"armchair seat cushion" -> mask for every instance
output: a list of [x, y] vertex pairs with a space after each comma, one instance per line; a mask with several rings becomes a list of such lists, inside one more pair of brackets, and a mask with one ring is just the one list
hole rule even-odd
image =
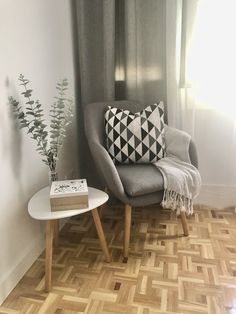
[[117, 169], [126, 194], [132, 197], [136, 196], [140, 196], [148, 194], [155, 192], [159, 192], [164, 190], [164, 183], [163, 178], [160, 172], [154, 165], [150, 164], [136, 164], [128, 165], [121, 164], [117, 165]]

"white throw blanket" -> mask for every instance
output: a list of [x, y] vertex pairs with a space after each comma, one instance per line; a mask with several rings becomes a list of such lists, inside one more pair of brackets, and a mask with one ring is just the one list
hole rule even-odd
[[165, 127], [166, 157], [153, 164], [160, 170], [164, 179], [164, 194], [162, 202], [162, 207], [174, 210], [179, 214], [183, 211], [188, 215], [193, 213], [193, 200], [199, 193], [201, 185], [201, 178], [198, 169], [191, 164], [189, 153], [190, 135], [182, 131], [166, 126]]

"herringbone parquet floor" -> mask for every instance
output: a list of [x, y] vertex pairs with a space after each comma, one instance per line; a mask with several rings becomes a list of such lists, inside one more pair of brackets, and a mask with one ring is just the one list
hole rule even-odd
[[174, 313], [191, 314], [202, 313], [221, 314], [225, 313], [232, 314], [236, 313], [236, 215], [233, 209], [217, 210], [206, 208], [202, 206], [195, 206], [195, 215], [188, 219], [190, 230], [190, 237], [182, 237], [182, 230], [180, 221], [170, 211], [161, 211], [154, 207], [134, 209], [131, 237], [131, 247], [128, 260], [123, 260], [122, 254], [123, 232], [123, 210], [119, 207], [106, 209], [102, 220], [113, 261], [109, 264], [105, 263], [90, 212], [73, 218], [66, 224], [61, 232], [59, 248], [54, 250], [52, 291], [48, 294], [43, 291], [44, 283], [44, 254], [37, 260], [0, 308], [0, 313], [14, 313], [97, 314], [101, 313], [106, 314], [170, 314]]

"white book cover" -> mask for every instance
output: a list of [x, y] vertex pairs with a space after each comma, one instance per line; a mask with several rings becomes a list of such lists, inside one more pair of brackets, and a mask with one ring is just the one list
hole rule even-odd
[[50, 195], [51, 198], [61, 197], [65, 197], [83, 195], [88, 195], [88, 190], [87, 183], [86, 179], [78, 179], [74, 180], [69, 180], [57, 181], [53, 181], [51, 186]]

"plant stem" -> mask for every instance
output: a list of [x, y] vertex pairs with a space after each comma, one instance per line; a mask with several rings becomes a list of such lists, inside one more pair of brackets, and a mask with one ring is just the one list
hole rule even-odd
[[[42, 141], [41, 137], [39, 140], [38, 137], [35, 133], [32, 132], [34, 131], [30, 131], [30, 128], [28, 124], [27, 126], [29, 133], [31, 133], [36, 140], [38, 145], [39, 146], [41, 147], [46, 157], [47, 157], [48, 153], [47, 155], [47, 151], [44, 146], [43, 144], [42, 146]], [[33, 107], [31, 103], [31, 99], [28, 95], [27, 99], [28, 98], [29, 103], [32, 110], [33, 112]], [[27, 91], [27, 88], [25, 83], [23, 83], [24, 85], [25, 91]], [[31, 121], [30, 122], [30, 123], [34, 121], [33, 120]]]

